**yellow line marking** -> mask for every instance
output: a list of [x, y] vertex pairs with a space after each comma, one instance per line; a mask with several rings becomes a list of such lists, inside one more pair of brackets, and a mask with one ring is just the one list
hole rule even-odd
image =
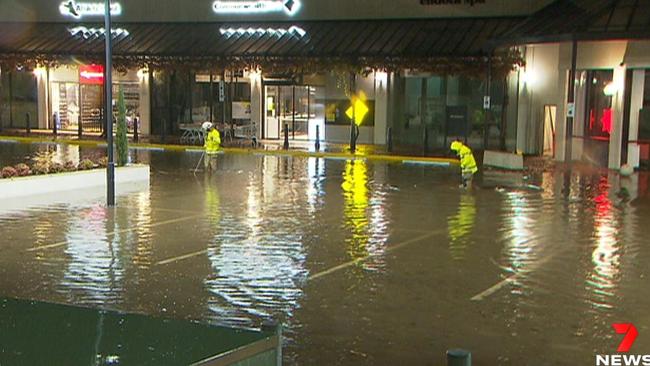
[[[231, 147], [233, 148], [222, 148], [225, 153], [242, 154], [266, 155], [275, 156], [314, 157], [324, 158], [329, 157], [345, 159], [364, 159], [400, 163], [406, 160], [413, 162], [431, 162], [446, 163], [458, 165], [459, 161], [456, 159], [433, 157], [424, 157], [378, 154], [357, 154], [330, 152], [312, 152], [300, 150], [267, 150]], [[45, 142], [95, 147], [102, 146], [107, 146], [105, 141], [80, 140], [70, 139], [60, 136], [55, 139], [46, 137], [1, 136], [0, 140], [7, 141], [11, 140], [23, 143]], [[160, 149], [183, 152], [188, 149], [192, 150], [201, 148], [184, 145], [178, 145], [147, 143], [136, 143], [130, 142], [129, 145], [133, 147], [140, 148]]]
[[[317, 279], [333, 273], [338, 271], [352, 266], [371, 258], [372, 256], [368, 255], [341, 264], [320, 272], [313, 275], [308, 278], [309, 281]], [[401, 248], [410, 244], [419, 242], [425, 239], [448, 232], [445, 230], [439, 230], [437, 231], [431, 231], [424, 234], [392, 246], [386, 247], [385, 253], [397, 250]]]
[[[167, 220], [152, 224], [148, 225], [148, 228], [156, 227], [171, 224], [185, 221], [193, 219], [203, 216], [205, 214], [195, 215], [184, 217]], [[39, 246], [27, 249], [26, 251], [30, 252], [49, 249], [55, 248], [66, 245], [70, 241], [66, 240], [67, 241], [63, 241], [47, 245]], [[112, 236], [116, 234], [129, 232], [138, 230], [138, 226], [134, 226], [134, 227], [118, 230], [112, 232], [106, 233], [106, 237]]]

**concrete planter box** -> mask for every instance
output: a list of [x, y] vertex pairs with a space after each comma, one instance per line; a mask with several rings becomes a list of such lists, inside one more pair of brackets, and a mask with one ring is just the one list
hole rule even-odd
[[[0, 179], [0, 202], [17, 198], [30, 197], [48, 195], [55, 193], [71, 191], [106, 190], [106, 168], [90, 170], [23, 177]], [[115, 178], [116, 182], [116, 193], [120, 193], [122, 186], [130, 186], [135, 183], [145, 183], [148, 187], [150, 176], [150, 169], [148, 165], [132, 165], [130, 166], [116, 168]]]
[[509, 170], [520, 171], [524, 169], [523, 155], [494, 151], [485, 151], [483, 159], [483, 165], [487, 167], [492, 167]]

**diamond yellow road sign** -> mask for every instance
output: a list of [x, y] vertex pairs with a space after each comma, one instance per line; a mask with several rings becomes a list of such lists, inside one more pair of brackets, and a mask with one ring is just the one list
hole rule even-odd
[[365, 117], [369, 111], [368, 107], [363, 99], [356, 96], [352, 97], [352, 105], [347, 109], [346, 114], [350, 119], [354, 118], [354, 122], [357, 126], [361, 125]]

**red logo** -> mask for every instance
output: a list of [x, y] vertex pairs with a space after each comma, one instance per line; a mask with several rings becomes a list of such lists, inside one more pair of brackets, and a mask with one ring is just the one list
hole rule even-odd
[[615, 330], [617, 334], [625, 334], [625, 335], [619, 346], [617, 350], [619, 352], [629, 352], [629, 351], [638, 335], [638, 331], [632, 323], [614, 323], [612, 325]]

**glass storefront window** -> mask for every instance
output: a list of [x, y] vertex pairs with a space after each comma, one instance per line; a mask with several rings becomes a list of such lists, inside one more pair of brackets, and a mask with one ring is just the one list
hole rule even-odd
[[426, 128], [428, 148], [446, 150], [445, 143], [457, 138], [465, 140], [473, 147], [484, 147], [485, 121], [488, 120], [490, 146], [498, 146], [502, 131], [502, 111], [504, 107], [504, 82], [492, 81], [491, 110], [485, 111], [483, 105], [483, 97], [485, 93], [485, 81], [458, 76], [416, 75], [407, 75], [396, 78], [395, 86], [396, 98], [393, 103], [394, 116], [393, 121], [393, 138], [396, 143], [405, 147], [423, 148]]
[[31, 128], [36, 128], [38, 124], [37, 88], [35, 75], [30, 71], [25, 70], [15, 71], [8, 71], [2, 70], [0, 77], [0, 122], [4, 128], [26, 128], [26, 115], [29, 114]]

